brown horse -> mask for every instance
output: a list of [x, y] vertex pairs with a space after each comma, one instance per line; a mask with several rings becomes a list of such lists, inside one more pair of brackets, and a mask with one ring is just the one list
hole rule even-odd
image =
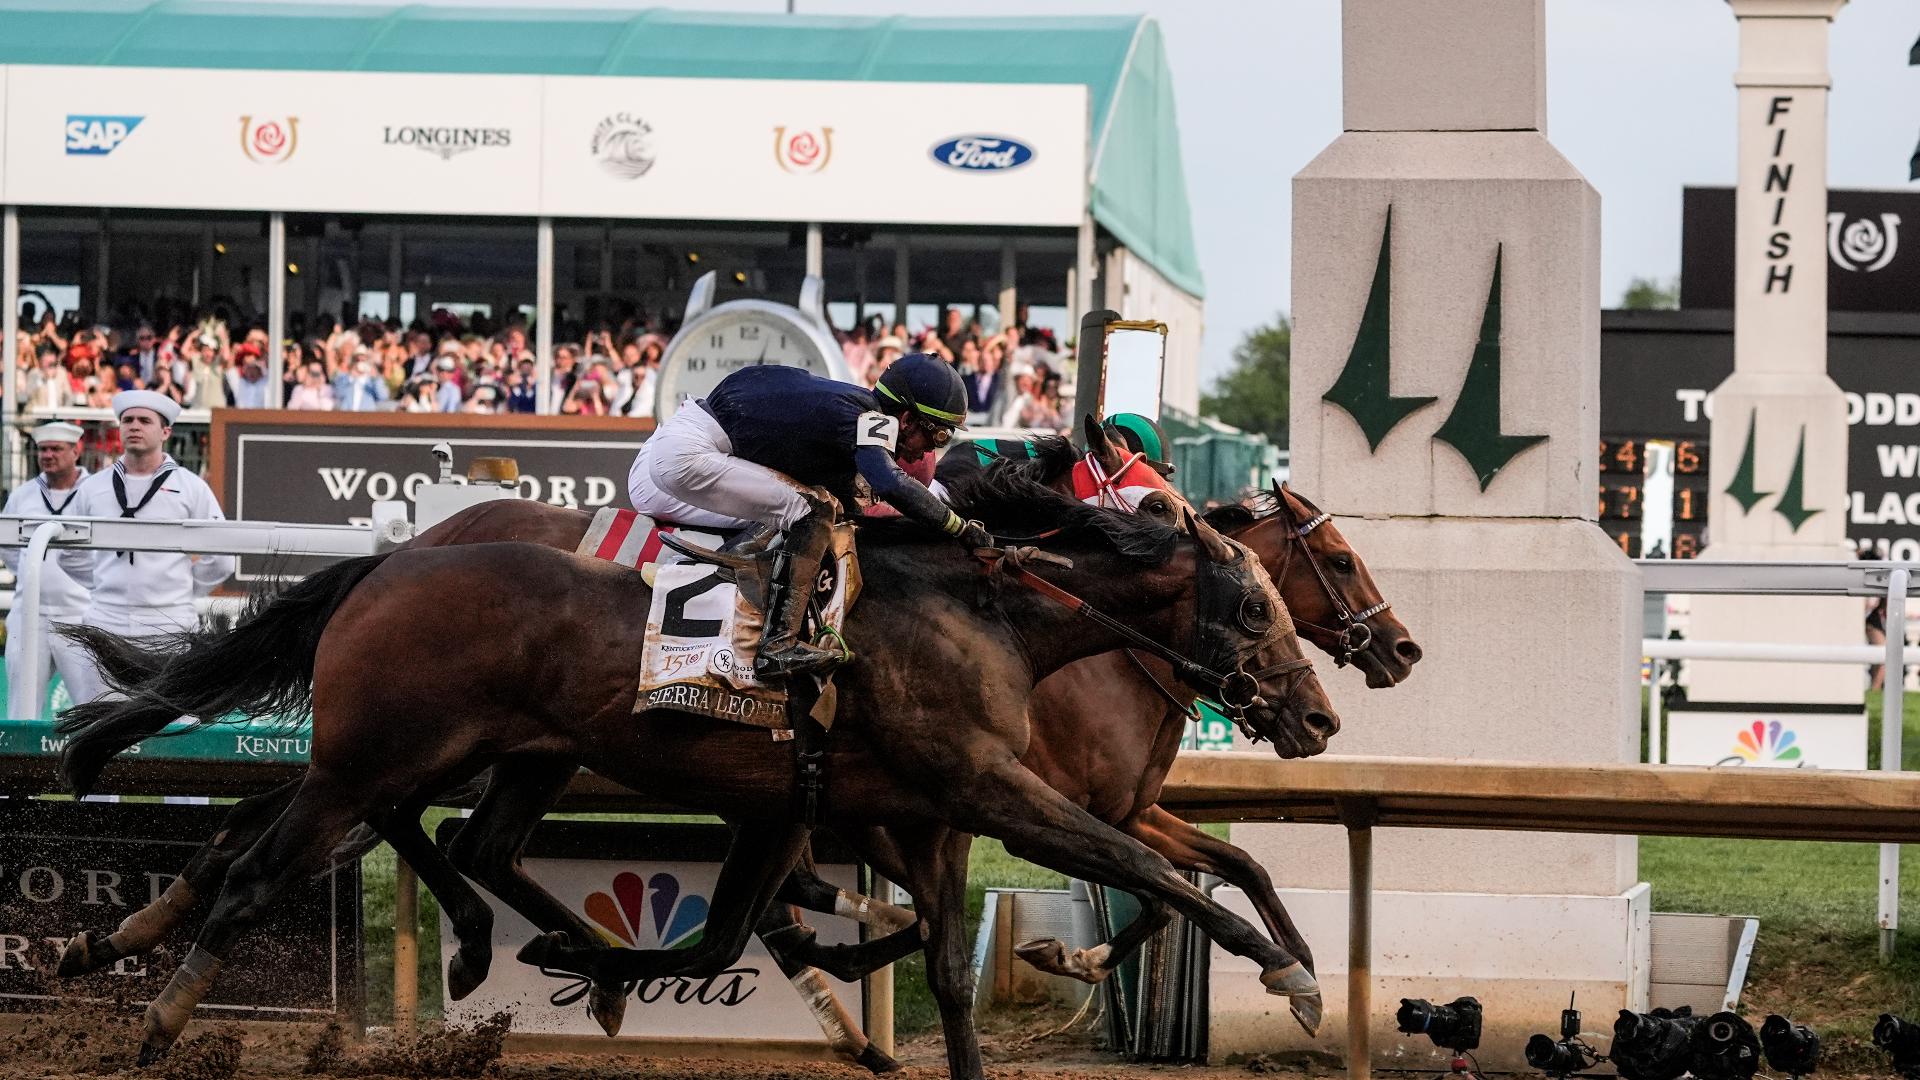
[[[1246, 892], [1274, 939], [1312, 965], [1306, 944], [1294, 929], [1264, 868], [1235, 846], [1194, 828], [1154, 804], [1184, 725], [1184, 713], [1170, 710], [1163, 689], [1173, 682], [1164, 664], [1148, 656], [1146, 670], [1122, 653], [1083, 660], [1044, 680], [1034, 696], [1034, 739], [1022, 761], [1057, 790], [1185, 869], [1211, 872]], [[1212, 512], [1208, 519], [1251, 548], [1274, 577], [1302, 635], [1343, 660], [1360, 625], [1372, 631], [1354, 660], [1373, 685], [1393, 685], [1419, 658], [1419, 649], [1385, 607], [1365, 567], [1327, 517], [1298, 495], [1277, 486], [1256, 513], [1236, 506]], [[575, 770], [565, 761], [503, 762], [485, 802], [457, 837], [451, 854], [459, 868], [546, 931], [568, 932], [580, 943], [595, 940], [577, 914], [542, 890], [519, 866], [519, 848]], [[156, 944], [184, 917], [192, 896], [211, 897], [225, 868], [292, 798], [293, 784], [236, 810], [217, 842], [196, 856], [172, 891], [104, 942], [83, 933], [70, 942], [61, 972], [79, 975]], [[440, 899], [463, 945], [448, 967], [448, 992], [456, 1001], [480, 983], [491, 959], [492, 912], [404, 813], [382, 830]], [[442, 546], [514, 539], [572, 551], [587, 531], [590, 515], [532, 503], [502, 502], [475, 507], [418, 537], [413, 546]], [[799, 947], [797, 921], [783, 907], [771, 909], [759, 928], [776, 960], [791, 978], [812, 979], [803, 968], [820, 963], [838, 977], [851, 980], [919, 946], [918, 934], [901, 936], [888, 946], [810, 951]], [[1039, 966], [1088, 981], [1103, 980], [1161, 920], [1162, 908], [1151, 908], [1136, 930], [1104, 948], [1069, 957], [1055, 942], [1034, 942], [1024, 953]], [[886, 929], [913, 922], [911, 915], [799, 875], [780, 898], [820, 911], [854, 915]], [[877, 1071], [891, 1063], [871, 1047], [832, 998], [815, 996], [824, 1026], [845, 1056]], [[626, 999], [619, 986], [600, 986], [589, 997], [589, 1009], [611, 1033], [618, 1031]], [[1070, 446], [1041, 442], [1037, 474], [1058, 482], [1075, 457]], [[880, 832], [862, 845], [890, 861], [915, 862]], [[1109, 473], [1124, 464], [1104, 438], [1090, 429], [1089, 442]], [[1124, 717], [1126, 737], [1094, 737]], [[1163, 510], [1150, 500], [1143, 511]]]
[[[548, 956], [612, 979], [707, 973], [731, 961], [804, 837], [791, 823], [791, 753], [753, 730], [686, 717], [633, 717], [632, 661], [644, 634], [648, 590], [639, 576], [521, 543], [408, 551], [342, 563], [296, 585], [227, 635], [205, 634], [125, 702], [97, 702], [68, 713], [65, 765], [76, 790], [84, 791], [107, 757], [180, 716], [283, 715], [313, 700], [314, 758], [294, 802], [230, 870], [193, 951], [148, 1013], [150, 1053], [169, 1046], [216, 973], [221, 957], [287, 883], [316, 868], [353, 822], [381, 818], [502, 756], [562, 757], [681, 805], [727, 814], [741, 824], [700, 945], [683, 951]], [[1033, 682], [1071, 661], [1127, 643], [1118, 626], [1157, 640], [1186, 639], [1188, 677], [1233, 692], [1260, 731], [1295, 753], [1317, 753], [1337, 725], [1258, 561], [1196, 520], [1185, 536], [1151, 522], [1070, 504], [1017, 477], [991, 474], [955, 505], [1007, 535], [1058, 531], [1048, 545], [1074, 564], [1038, 575], [1083, 602], [1062, 605], [1036, 587], [984, 579], [975, 560], [914, 530], [867, 527], [862, 555], [869, 596], [851, 615], [847, 635], [860, 659], [842, 670], [843, 701], [830, 765], [825, 820], [845, 830], [906, 819], [1002, 838], [1014, 852], [1058, 870], [1170, 902], [1226, 947], [1255, 959], [1272, 991], [1317, 998], [1317, 987], [1295, 958], [1185, 884], [1159, 856], [1096, 821], [1019, 765]], [[945, 983], [966, 978], [959, 908], [951, 884], [920, 899], [930, 939], [930, 966]], [[447, 653], [396, 663], [412, 641], [487, 641], [486, 655]], [[980, 1075], [976, 1045], [950, 1038], [950, 1063], [958, 1075]], [[79, 627], [69, 632], [101, 654], [115, 650], [111, 636]], [[1088, 622], [1087, 610], [1121, 620]], [[1267, 665], [1248, 683], [1247, 664]]]

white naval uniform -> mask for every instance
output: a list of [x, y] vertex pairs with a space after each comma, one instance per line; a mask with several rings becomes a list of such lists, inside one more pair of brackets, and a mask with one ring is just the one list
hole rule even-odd
[[[89, 601], [80, 621], [124, 636], [137, 637], [192, 628], [198, 620], [193, 600], [209, 593], [234, 572], [233, 556], [75, 549], [62, 554], [68, 568], [89, 590]], [[141, 520], [226, 520], [206, 481], [167, 456], [155, 474], [136, 476], [126, 474], [123, 460], [85, 480], [68, 515], [107, 518], [125, 517], [113, 480], [122, 479], [127, 507], [138, 507], [131, 516]], [[90, 661], [81, 655], [68, 689], [75, 703], [90, 701], [105, 691], [104, 682]], [[148, 498], [154, 478], [166, 474], [160, 490]]]
[[[41, 574], [39, 626], [30, 629], [23, 627], [24, 607], [16, 587], [15, 601], [7, 616], [6, 670], [9, 690], [8, 719], [48, 719], [39, 715], [50, 673], [56, 669], [67, 684], [74, 682], [73, 655], [54, 651], [52, 625], [79, 621], [88, 602], [87, 590], [69, 574], [52, 552], [44, 561]], [[78, 485], [60, 491], [48, 488], [45, 473], [18, 487], [9, 495], [0, 514], [23, 517], [54, 517], [77, 512]], [[19, 646], [30, 632], [40, 637], [38, 672], [29, 671], [24, 664], [24, 649]], [[0, 547], [0, 558], [18, 581], [24, 547]], [[29, 688], [41, 686], [43, 697], [36, 701]], [[89, 474], [80, 468], [79, 482]]]

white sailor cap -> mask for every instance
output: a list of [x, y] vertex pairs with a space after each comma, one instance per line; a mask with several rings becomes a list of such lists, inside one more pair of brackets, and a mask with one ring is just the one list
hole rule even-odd
[[112, 408], [116, 418], [121, 418], [128, 409], [139, 408], [150, 409], [159, 415], [168, 426], [174, 425], [181, 411], [181, 406], [170, 397], [150, 390], [137, 389], [117, 392], [112, 399]]
[[76, 443], [81, 439], [83, 432], [78, 425], [63, 421], [55, 421], [36, 426], [31, 433], [32, 441], [36, 444], [53, 442], [62, 443]]

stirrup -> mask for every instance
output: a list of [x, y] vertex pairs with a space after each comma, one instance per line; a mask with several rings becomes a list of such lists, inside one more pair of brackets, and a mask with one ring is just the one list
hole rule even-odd
[[845, 660], [839, 651], [826, 649], [803, 641], [797, 641], [777, 651], [763, 651], [756, 657], [754, 668], [756, 676], [783, 677], [804, 674], [821, 674], [838, 666]]

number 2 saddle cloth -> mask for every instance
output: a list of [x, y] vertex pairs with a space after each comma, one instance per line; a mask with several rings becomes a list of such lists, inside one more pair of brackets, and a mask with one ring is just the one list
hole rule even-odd
[[[599, 510], [575, 554], [611, 561], [643, 573], [652, 590], [635, 707], [636, 715], [658, 710], [684, 712], [780, 731], [790, 729], [785, 688], [780, 679], [763, 685], [754, 677], [754, 664], [765, 628], [771, 555], [758, 556], [759, 573], [741, 572], [691, 560], [660, 542], [662, 532], [691, 545], [717, 551], [731, 538], [730, 534], [659, 523], [637, 511], [607, 507]], [[836, 636], [861, 586], [852, 524], [835, 525], [831, 556], [815, 585], [819, 612]], [[830, 727], [831, 704], [814, 714]]]

